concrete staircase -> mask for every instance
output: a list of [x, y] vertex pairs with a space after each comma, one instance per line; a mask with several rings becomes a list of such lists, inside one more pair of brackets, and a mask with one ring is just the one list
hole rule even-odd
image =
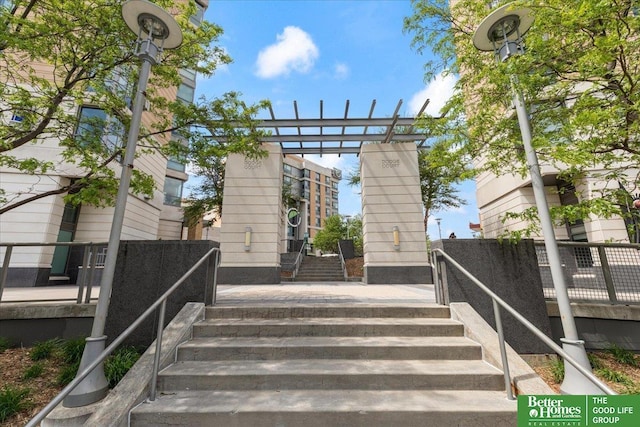
[[449, 308], [435, 305], [383, 306], [334, 304], [297, 306], [239, 306], [207, 308], [206, 319], [193, 325], [193, 338], [179, 347], [176, 362], [161, 372], [158, 383], [158, 397], [154, 402], [141, 404], [131, 412], [131, 426], [187, 425], [192, 426], [302, 426], [306, 427], [361, 426], [516, 426], [516, 403], [507, 400], [501, 372], [483, 361], [481, 346], [464, 337], [463, 325], [450, 319]]
[[344, 281], [344, 276], [339, 256], [322, 257], [310, 256], [304, 256], [294, 282], [327, 282]]

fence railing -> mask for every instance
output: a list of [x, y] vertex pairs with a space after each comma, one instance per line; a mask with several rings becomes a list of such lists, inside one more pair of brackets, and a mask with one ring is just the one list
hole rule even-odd
[[56, 406], [60, 404], [69, 393], [102, 362], [159, 307], [157, 334], [150, 386], [149, 401], [155, 400], [157, 392], [157, 379], [160, 363], [161, 347], [163, 338], [166, 303], [169, 296], [201, 266], [206, 263], [207, 268], [205, 284], [204, 301], [206, 305], [209, 300], [207, 291], [210, 287], [212, 291], [211, 303], [215, 306], [217, 293], [217, 275], [220, 259], [220, 248], [212, 248], [183, 275], [161, 296], [127, 328], [101, 353], [82, 371], [78, 373], [74, 379], [25, 426], [28, 427], [36, 427]]
[[4, 247], [5, 249], [2, 266], [0, 268], [0, 303], [2, 300], [2, 295], [7, 282], [9, 269], [15, 248], [24, 247], [84, 247], [83, 256], [83, 260], [81, 266], [83, 274], [79, 274], [77, 283], [78, 289], [76, 300], [77, 304], [84, 303], [89, 303], [92, 296], [92, 289], [96, 267], [104, 266], [104, 262], [106, 255], [106, 242], [60, 242], [40, 243], [16, 242], [14, 243], [0, 243], [0, 248]]
[[[562, 268], [569, 295], [571, 301], [579, 302], [604, 302], [612, 304], [640, 304], [640, 244], [564, 242], [558, 242]], [[547, 255], [543, 242], [534, 242], [543, 286], [544, 298], [555, 299], [555, 294]]]
[[444, 294], [444, 288], [441, 277], [443, 259], [462, 273], [473, 283], [492, 299], [493, 307], [501, 357], [506, 391], [508, 399], [514, 400], [511, 384], [511, 379], [502, 324], [501, 312], [501, 308], [509, 313], [537, 337], [570, 364], [590, 381], [606, 394], [611, 395], [616, 395], [617, 393], [611, 389], [566, 352], [550, 338], [492, 291], [488, 287], [469, 272], [450, 256], [440, 249], [434, 249], [432, 252], [432, 262], [437, 271], [434, 273], [436, 293], [442, 295]]

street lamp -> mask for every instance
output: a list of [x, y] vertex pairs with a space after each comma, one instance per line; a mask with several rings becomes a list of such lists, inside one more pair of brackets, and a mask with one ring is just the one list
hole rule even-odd
[[436, 223], [437, 223], [439, 238], [439, 240], [442, 240], [441, 227], [441, 218], [435, 218]]
[[350, 233], [349, 232], [351, 215], [344, 215], [345, 221], [346, 221], [347, 235], [347, 239], [348, 241], [350, 237]]
[[[517, 86], [517, 77], [511, 76], [513, 101], [516, 110], [528, 167], [530, 172], [535, 201], [540, 220], [545, 246], [547, 253], [565, 338], [561, 338], [563, 349], [583, 367], [590, 371], [591, 367], [584, 346], [584, 341], [579, 339], [563, 274], [558, 247], [550, 214], [537, 156], [531, 142], [531, 130], [528, 113], [522, 95]], [[484, 19], [473, 36], [473, 42], [476, 48], [482, 51], [494, 51], [497, 59], [503, 62], [512, 56], [525, 52], [522, 37], [529, 29], [534, 21], [530, 10], [526, 8], [515, 8], [509, 3], [497, 9]], [[565, 376], [560, 388], [563, 394], [599, 394], [603, 392], [570, 364], [565, 361]]]
[[[136, 148], [145, 100], [145, 92], [152, 65], [156, 65], [160, 61], [159, 56], [163, 50], [176, 48], [182, 44], [182, 33], [179, 26], [170, 14], [156, 5], [145, 0], [129, 0], [122, 5], [122, 16], [126, 24], [138, 37], [136, 43], [136, 54], [141, 61], [139, 76], [120, 179], [103, 273], [100, 285], [100, 292], [90, 337], [86, 339], [86, 344], [78, 372], [82, 372], [104, 351], [107, 338], [104, 333], [124, 217]], [[102, 399], [108, 392], [108, 383], [104, 375], [104, 367], [100, 363], [65, 399], [62, 404], [67, 407], [84, 406]]]

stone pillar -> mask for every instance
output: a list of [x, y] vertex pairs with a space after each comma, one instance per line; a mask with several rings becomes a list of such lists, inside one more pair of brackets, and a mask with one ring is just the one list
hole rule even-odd
[[412, 143], [399, 143], [395, 144], [366, 144], [361, 147], [361, 178], [363, 221], [364, 280], [367, 284], [411, 284], [432, 283], [431, 270], [428, 264], [428, 259], [424, 226], [416, 146]]
[[258, 159], [252, 159], [236, 154], [230, 154], [226, 163], [221, 224], [220, 245], [222, 256], [218, 279], [219, 284], [269, 284], [280, 283], [280, 243], [282, 236], [282, 157], [280, 145], [265, 145], [264, 148], [269, 151], [269, 156]]

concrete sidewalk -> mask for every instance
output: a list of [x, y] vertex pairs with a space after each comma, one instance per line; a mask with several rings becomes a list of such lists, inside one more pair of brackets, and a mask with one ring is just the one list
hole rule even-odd
[[[319, 283], [290, 283], [275, 285], [218, 285], [217, 305], [228, 305], [249, 304], [254, 305], [280, 303], [285, 304], [357, 303], [368, 304], [415, 304], [435, 303], [435, 297], [433, 285], [368, 285], [356, 282], [341, 282]], [[14, 288], [5, 288], [0, 304], [9, 303], [26, 303], [45, 302], [50, 303], [63, 302], [74, 303], [78, 294], [78, 286], [57, 286]], [[93, 287], [91, 295], [92, 302], [96, 302], [99, 294], [99, 287]]]

